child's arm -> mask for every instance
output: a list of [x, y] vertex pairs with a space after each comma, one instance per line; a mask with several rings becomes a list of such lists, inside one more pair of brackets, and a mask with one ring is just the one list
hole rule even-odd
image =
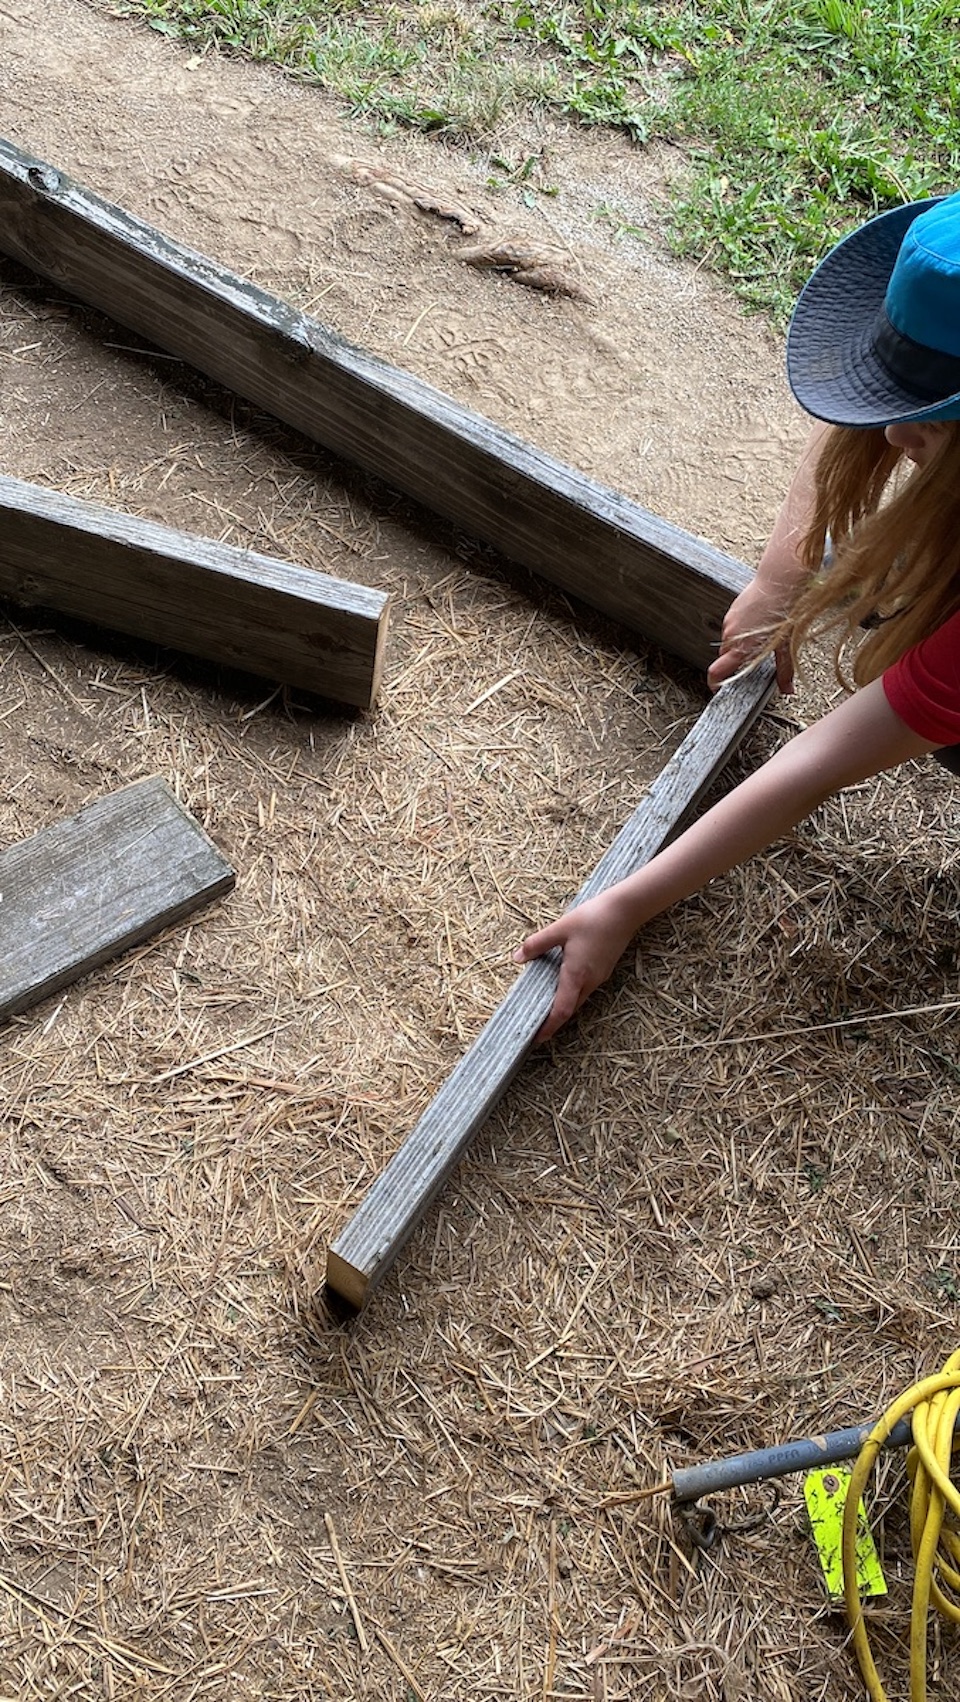
[[564, 950], [559, 982], [552, 1009], [537, 1038], [547, 1040], [609, 975], [636, 931], [661, 912], [785, 834], [832, 793], [936, 747], [913, 733], [888, 704], [881, 680], [875, 680], [796, 737], [635, 874], [525, 939], [514, 958], [523, 963], [557, 946]]
[[[816, 464], [823, 437], [831, 429], [818, 422], [811, 430], [800, 461], [753, 580], [732, 603], [724, 619], [719, 653], [708, 672], [708, 683], [713, 690], [747, 664], [758, 651], [789, 610], [810, 573], [797, 554], [810, 523], [814, 502]], [[793, 674], [789, 653], [777, 651], [777, 684], [784, 693], [792, 690]]]

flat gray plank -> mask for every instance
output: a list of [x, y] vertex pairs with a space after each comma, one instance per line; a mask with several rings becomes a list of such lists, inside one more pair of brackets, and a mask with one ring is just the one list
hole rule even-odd
[[90, 803], [79, 812], [0, 853], [0, 1020], [23, 1011], [116, 955], [230, 890], [236, 881], [233, 869], [161, 777], [150, 777]]
[[389, 598], [383, 593], [288, 563], [162, 526], [0, 475], [0, 595], [22, 604], [51, 609], [366, 709], [375, 703], [381, 677]]
[[[474, 1136], [515, 1076], [553, 1002], [562, 954], [556, 950], [527, 966], [327, 1252], [326, 1284], [355, 1309], [360, 1309], [391, 1266]], [[712, 699], [573, 901], [577, 905], [610, 887], [650, 860], [678, 831], [735, 751], [774, 690], [773, 662], [767, 662], [751, 674], [726, 684]]]
[[702, 668], [714, 656], [724, 612], [751, 576], [742, 564], [520, 440], [416, 378], [352, 347], [315, 321], [88, 191], [8, 142], [0, 141], [0, 249], [329, 448], [363, 467], [551, 582]]

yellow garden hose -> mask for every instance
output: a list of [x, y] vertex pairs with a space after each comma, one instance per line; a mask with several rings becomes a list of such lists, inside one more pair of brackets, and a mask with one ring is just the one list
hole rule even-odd
[[892, 1404], [871, 1432], [855, 1463], [844, 1509], [842, 1544], [845, 1605], [855, 1651], [872, 1702], [890, 1702], [871, 1653], [857, 1579], [856, 1548], [858, 1506], [882, 1443], [899, 1420], [912, 1411], [913, 1446], [906, 1462], [911, 1485], [911, 1542], [915, 1565], [910, 1644], [910, 1702], [926, 1702], [926, 1651], [928, 1615], [931, 1601], [947, 1619], [960, 1624], [960, 1606], [944, 1593], [943, 1585], [960, 1596], [960, 1531], [944, 1526], [947, 1508], [960, 1521], [960, 1493], [949, 1477], [955, 1426], [960, 1408], [960, 1353], [955, 1352], [940, 1372], [918, 1382]]

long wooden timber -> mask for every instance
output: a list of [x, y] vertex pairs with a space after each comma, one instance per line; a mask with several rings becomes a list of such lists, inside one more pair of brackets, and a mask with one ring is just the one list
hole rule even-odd
[[[360, 1310], [393, 1263], [473, 1137], [514, 1078], [552, 1004], [562, 955], [556, 950], [524, 967], [508, 993], [327, 1252], [326, 1284], [353, 1308]], [[712, 699], [573, 901], [577, 905], [610, 887], [650, 860], [678, 831], [733, 754], [774, 690], [774, 667], [770, 661], [748, 675], [727, 683]]]
[[388, 607], [386, 594], [298, 566], [162, 526], [0, 475], [0, 596], [22, 604], [44, 607], [322, 695], [353, 706], [373, 707], [381, 677]]
[[231, 866], [161, 777], [151, 777], [96, 800], [79, 812], [0, 852], [0, 1021], [22, 1011], [231, 889], [236, 878]]
[[570, 593], [702, 668], [713, 658], [725, 609], [750, 578], [745, 566], [515, 437], [422, 381], [351, 346], [314, 320], [87, 190], [51, 166], [0, 139], [0, 250], [225, 385], [329, 449], [362, 467]]

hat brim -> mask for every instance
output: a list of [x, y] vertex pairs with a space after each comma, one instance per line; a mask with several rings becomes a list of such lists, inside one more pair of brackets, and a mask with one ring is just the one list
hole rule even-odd
[[960, 415], [960, 391], [935, 399], [910, 392], [881, 362], [874, 346], [874, 330], [904, 235], [915, 218], [943, 199], [937, 197], [900, 207], [872, 219], [842, 240], [823, 260], [802, 290], [789, 328], [787, 342], [787, 372], [792, 391], [803, 408], [814, 417], [842, 427], [879, 427], [896, 423], [931, 422]]

